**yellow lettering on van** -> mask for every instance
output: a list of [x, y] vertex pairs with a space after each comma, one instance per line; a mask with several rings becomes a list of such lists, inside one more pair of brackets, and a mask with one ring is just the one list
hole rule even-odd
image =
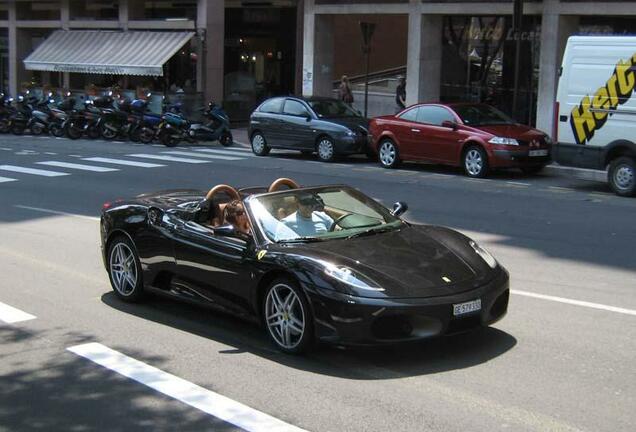
[[[594, 109], [599, 110], [608, 110], [611, 106], [608, 96], [607, 88], [603, 87], [597, 91], [592, 100], [591, 104]], [[602, 121], [608, 116], [608, 112], [597, 111], [593, 113], [594, 117], [597, 121]]]
[[611, 108], [616, 108], [617, 105], [618, 107], [619, 101], [619, 95], [618, 95], [616, 86], [617, 78], [615, 74], [612, 74], [606, 85], [610, 99]]
[[634, 76], [634, 72], [631, 68], [631, 62], [627, 61], [628, 62], [619, 61], [619, 63], [617, 64], [615, 73], [617, 77], [618, 87], [618, 92], [622, 98], [629, 97], [633, 90], [636, 80]]
[[591, 103], [589, 97], [585, 96], [578, 107], [574, 108], [571, 113], [571, 124], [573, 128], [575, 138], [578, 144], [583, 144], [593, 136], [596, 125], [594, 117], [589, 110]]

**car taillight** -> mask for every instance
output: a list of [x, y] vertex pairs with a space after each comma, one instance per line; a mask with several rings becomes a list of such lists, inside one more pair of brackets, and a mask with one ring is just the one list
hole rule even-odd
[[102, 209], [103, 211], [108, 210], [111, 206], [112, 208], [112, 204], [111, 202], [107, 202], [102, 205]]
[[560, 105], [558, 101], [554, 103], [554, 115], [553, 124], [552, 137], [553, 143], [557, 143], [558, 141], [558, 131], [559, 113]]

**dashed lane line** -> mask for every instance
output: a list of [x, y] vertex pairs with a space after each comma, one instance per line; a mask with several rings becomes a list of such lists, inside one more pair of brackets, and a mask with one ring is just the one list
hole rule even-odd
[[242, 160], [244, 158], [239, 157], [220, 155], [209, 154], [199, 153], [180, 151], [165, 151], [161, 154], [167, 154], [181, 156], [197, 157], [201, 158], [214, 159], [232, 161], [238, 160]]
[[577, 300], [555, 296], [541, 294], [518, 290], [509, 291], [513, 294], [529, 297], [562, 303], [608, 311], [628, 315], [636, 316], [636, 310], [629, 309], [612, 306], [596, 303]]
[[187, 158], [182, 158], [164, 155], [146, 154], [128, 154], [127, 157], [131, 157], [152, 159], [168, 161], [177, 162], [189, 163], [196, 164], [204, 163], [208, 163], [211, 161], [206, 160]]
[[250, 432], [302, 432], [303, 430], [264, 413], [166, 372], [121, 353], [99, 343], [88, 343], [67, 348], [71, 352], [126, 377], [199, 410]]
[[506, 184], [512, 186], [514, 186], [527, 187], [532, 185], [529, 183], [517, 182], [511, 181], [507, 181]]
[[43, 213], [52, 214], [63, 216], [67, 216], [93, 221], [98, 221], [101, 219], [98, 217], [94, 217], [81, 215], [48, 209], [42, 208], [23, 205], [14, 205], [14, 207]]
[[2, 183], [16, 181], [17, 179], [10, 178], [4, 177], [0, 177], [0, 183]]
[[244, 151], [240, 152], [232, 150], [210, 149], [193, 149], [193, 151], [198, 152], [206, 153], [219, 154], [231, 156], [239, 156], [244, 158], [247, 157], [258, 157], [258, 156], [252, 153], [248, 153]]
[[36, 316], [27, 313], [6, 304], [0, 302], [0, 320], [8, 324], [12, 324], [29, 320], [35, 319]]
[[70, 175], [67, 173], [37, 169], [24, 167], [9, 165], [0, 165], [0, 170], [15, 172], [34, 175], [49, 177], [54, 177]]
[[104, 167], [89, 165], [72, 163], [56, 161], [44, 161], [40, 162], [37, 162], [37, 164], [65, 168], [85, 171], [98, 172], [108, 172], [119, 171], [119, 169], [115, 168]]
[[83, 158], [83, 160], [94, 162], [111, 164], [127, 166], [133, 166], [137, 167], [148, 168], [165, 167], [165, 165], [138, 161], [134, 161], [118, 159], [99, 157], [92, 157], [90, 158]]
[[548, 186], [548, 190], [552, 192], [561, 193], [566, 193], [575, 192], [575, 190], [568, 188], [559, 187], [555, 186]]

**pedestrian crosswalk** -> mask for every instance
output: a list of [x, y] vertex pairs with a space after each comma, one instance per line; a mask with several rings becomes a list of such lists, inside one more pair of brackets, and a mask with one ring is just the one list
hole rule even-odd
[[[0, 164], [0, 184], [10, 183], [29, 178], [46, 177], [52, 178], [84, 173], [114, 173], [126, 168], [140, 168], [149, 169], [166, 167], [171, 164], [205, 164], [228, 161], [239, 161], [255, 156], [247, 149], [235, 148], [218, 150], [210, 148], [202, 149], [179, 148], [178, 150], [171, 150], [143, 153], [134, 153], [112, 156], [66, 155], [75, 159], [71, 161], [63, 160], [63, 156], [57, 155], [60, 159], [53, 160], [50, 155], [46, 155], [51, 159], [36, 161], [32, 158], [42, 157], [42, 154], [34, 152], [28, 162], [21, 160], [19, 164]], [[14, 176], [1, 176], [11, 172]]]

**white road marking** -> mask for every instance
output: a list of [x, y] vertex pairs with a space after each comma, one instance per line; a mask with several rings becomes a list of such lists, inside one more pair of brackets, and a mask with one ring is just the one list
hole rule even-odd
[[94, 221], [98, 221], [101, 219], [98, 217], [94, 217], [75, 214], [37, 207], [34, 207], [22, 205], [14, 205], [14, 207], [39, 212], [64, 216], [68, 216], [87, 220]]
[[574, 305], [607, 311], [636, 316], [636, 310], [617, 307], [601, 304], [577, 300], [554, 296], [516, 290], [509, 291], [513, 294], [535, 298], [551, 301]]
[[0, 183], [15, 181], [16, 181], [16, 179], [4, 177], [0, 177]]
[[119, 165], [132, 166], [147, 168], [163, 167], [166, 165], [145, 162], [124, 160], [118, 159], [98, 157], [94, 157], [90, 158], [83, 158], [83, 160], [102, 163], [107, 163]]
[[8, 151], [12, 151], [15, 150], [11, 148], [1, 147], [0, 150]]
[[521, 186], [531, 186], [531, 184], [529, 183], [518, 182], [510, 181], [505, 182], [510, 185]]
[[185, 156], [204, 158], [213, 159], [226, 160], [231, 161], [244, 159], [245, 158], [238, 157], [226, 156], [222, 155], [204, 154], [201, 153], [197, 154], [193, 152], [175, 151], [165, 151], [161, 154], [167, 154]]
[[554, 186], [548, 186], [549, 191], [556, 192], [575, 192], [575, 190], [573, 189], [560, 187]]
[[44, 152], [45, 155], [57, 155], [57, 153], [51, 152]]
[[73, 169], [96, 172], [108, 172], [119, 171], [119, 169], [81, 164], [71, 163], [56, 161], [43, 161], [41, 162], [37, 162], [37, 164]]
[[177, 162], [192, 163], [210, 163], [206, 160], [197, 159], [181, 158], [169, 156], [156, 155], [150, 154], [129, 154], [128, 157], [133, 157], [153, 159], [169, 161]]
[[77, 158], [82, 158], [82, 155], [70, 154], [67, 156]]
[[11, 324], [24, 321], [35, 319], [36, 317], [6, 304], [0, 302], [0, 320], [8, 324]]
[[24, 167], [9, 165], [0, 165], [0, 170], [15, 172], [36, 175], [48, 177], [53, 177], [69, 175], [68, 173], [56, 172], [57, 171], [42, 170]]
[[193, 149], [193, 151], [200, 152], [218, 154], [229, 155], [229, 156], [252, 157], [258, 157], [258, 156], [250, 152], [251, 153], [244, 152], [246, 151], [240, 152], [231, 150], [211, 149]]
[[236, 147], [237, 150], [248, 151], [252, 151], [249, 149], [250, 145], [246, 143], [245, 143], [235, 140], [234, 139], [234, 143], [241, 145], [249, 148], [240, 148]]
[[153, 147], [165, 147], [164, 145], [160, 144], [152, 144]]
[[149, 387], [161, 393], [238, 427], [251, 432], [302, 432], [303, 430], [245, 405], [142, 362], [107, 347], [99, 343], [88, 343], [67, 348], [67, 350], [115, 372]]

